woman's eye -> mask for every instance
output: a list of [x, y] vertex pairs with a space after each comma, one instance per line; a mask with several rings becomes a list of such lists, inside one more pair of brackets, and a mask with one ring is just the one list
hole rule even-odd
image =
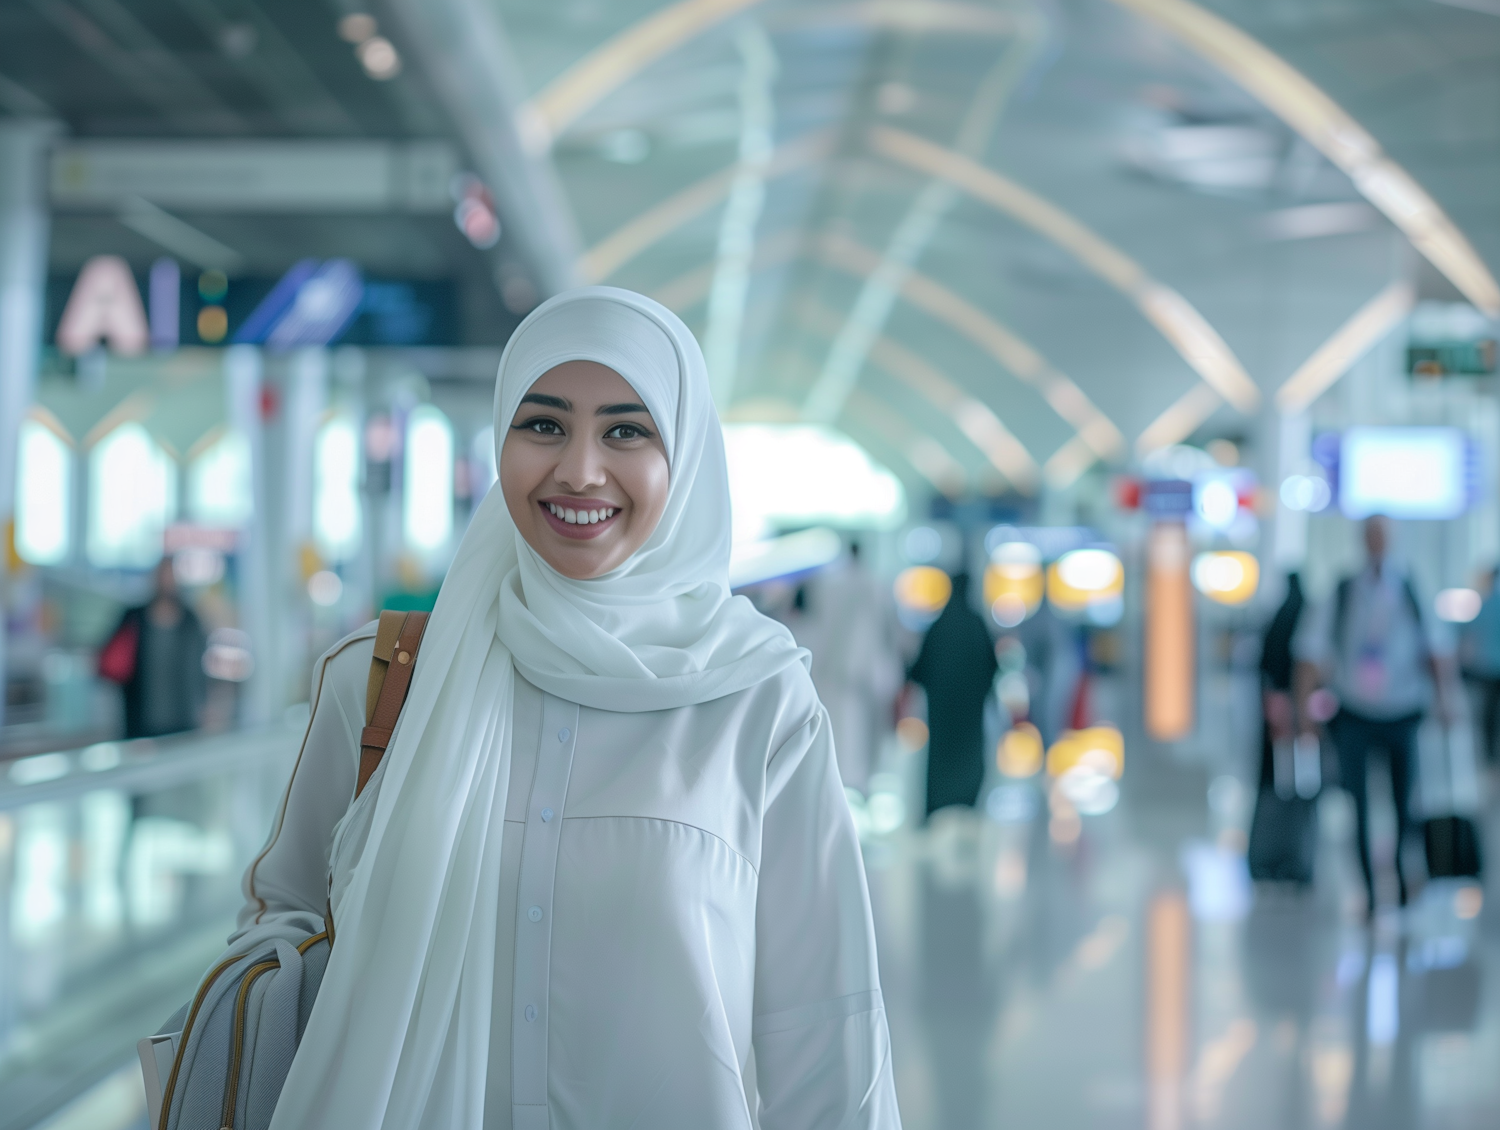
[[630, 440], [647, 437], [648, 433], [637, 424], [623, 423], [614, 426], [605, 433], [605, 439]]
[[524, 430], [543, 435], [564, 435], [563, 429], [557, 421], [547, 418], [534, 418], [514, 426], [518, 430]]

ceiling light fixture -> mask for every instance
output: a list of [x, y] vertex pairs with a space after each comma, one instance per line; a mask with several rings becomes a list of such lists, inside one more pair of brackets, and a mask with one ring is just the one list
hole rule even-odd
[[1308, 78], [1249, 34], [1188, 0], [1114, 0], [1118, 4], [1157, 24], [1208, 60], [1253, 95], [1352, 179], [1358, 191], [1405, 233], [1415, 247], [1473, 303], [1492, 317], [1500, 316], [1500, 285], [1457, 227], [1437, 203], [1400, 165], [1384, 154], [1377, 140]]
[[870, 130], [871, 146], [881, 155], [914, 170], [949, 180], [978, 200], [1000, 210], [1066, 250], [1093, 273], [1126, 295], [1209, 386], [1241, 412], [1253, 412], [1259, 401], [1259, 390], [1221, 336], [1181, 294], [1151, 278], [1140, 265], [1062, 209], [976, 161], [915, 135], [885, 126]]
[[373, 37], [378, 31], [377, 19], [368, 13], [354, 12], [341, 17], [337, 24], [338, 35], [347, 42], [358, 45]]
[[1338, 380], [1356, 361], [1387, 336], [1410, 312], [1415, 302], [1415, 289], [1406, 281], [1398, 281], [1388, 286], [1362, 307], [1330, 336], [1296, 371], [1276, 393], [1276, 405], [1284, 414], [1302, 411]]
[[357, 47], [355, 52], [365, 71], [369, 77], [378, 81], [386, 81], [398, 75], [401, 69], [401, 60], [393, 44], [387, 38], [375, 36], [366, 40]]

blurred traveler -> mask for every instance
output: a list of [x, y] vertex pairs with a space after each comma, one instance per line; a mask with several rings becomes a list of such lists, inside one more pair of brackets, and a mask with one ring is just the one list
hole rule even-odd
[[1016, 634], [1024, 645], [1028, 665], [1035, 674], [1036, 682], [1026, 718], [1037, 726], [1048, 747], [1072, 726], [1086, 675], [1082, 628], [1060, 616], [1047, 601], [1040, 608], [1021, 625]]
[[1297, 741], [1293, 697], [1294, 668], [1293, 643], [1305, 604], [1299, 574], [1293, 571], [1287, 578], [1287, 595], [1264, 632], [1260, 662], [1263, 714], [1260, 768], [1256, 805], [1248, 844], [1248, 863], [1252, 879], [1310, 884], [1313, 879], [1317, 830], [1313, 799], [1321, 787], [1321, 769], [1316, 736]]
[[1293, 643], [1305, 605], [1300, 573], [1293, 571], [1288, 574], [1286, 596], [1266, 629], [1259, 666], [1261, 676], [1263, 715], [1262, 752], [1259, 783], [1262, 788], [1276, 786], [1273, 746], [1291, 741], [1295, 735], [1293, 692], [1295, 661], [1293, 655]]
[[928, 631], [907, 678], [924, 687], [927, 695], [929, 734], [926, 815], [950, 805], [974, 806], [985, 774], [983, 707], [991, 692], [998, 667], [992, 639], [982, 617], [969, 605], [967, 573], [954, 575], [951, 595], [944, 609]]
[[[242, 1101], [273, 1103], [277, 1129], [636, 1125], [661, 1130], [727, 1130], [746, 1126], [747, 1085], [762, 1126], [900, 1130], [868, 889], [824, 711], [791, 633], [729, 592], [730, 512], [725, 450], [701, 351], [685, 324], [653, 300], [615, 288], [589, 287], [560, 294], [535, 308], [509, 339], [500, 364], [494, 414], [500, 484], [477, 507], [427, 621], [404, 617], [379, 660], [376, 624], [349, 635], [317, 664], [308, 734], [270, 840], [244, 876], [245, 900], [227, 955], [288, 954], [336, 928], [336, 943], [303, 1032], [296, 1010], [261, 1009], [234, 1034], [235, 1046], [272, 1048]], [[221, 1055], [192, 1058], [207, 1095], [224, 1088]], [[228, 1039], [229, 1008], [200, 1014]], [[409, 696], [383, 710], [388, 685]], [[753, 1047], [756, 1084], [740, 1077]]]
[[1444, 725], [1451, 716], [1445, 696], [1444, 659], [1410, 582], [1389, 559], [1389, 520], [1379, 515], [1366, 519], [1363, 529], [1368, 564], [1360, 573], [1339, 582], [1333, 597], [1305, 619], [1295, 638], [1299, 733], [1311, 737], [1317, 723], [1313, 692], [1322, 683], [1336, 695], [1339, 708], [1327, 727], [1338, 753], [1341, 782], [1356, 803], [1359, 856], [1368, 894], [1367, 914], [1374, 915], [1375, 893], [1369, 842], [1367, 767], [1371, 750], [1385, 751], [1398, 823], [1396, 866], [1400, 903], [1405, 906], [1408, 894], [1400, 850], [1410, 824], [1408, 806], [1416, 729], [1433, 698]]
[[1500, 594], [1496, 593], [1497, 570], [1491, 568], [1485, 577], [1484, 596], [1479, 613], [1463, 630], [1461, 652], [1465, 674], [1475, 683], [1480, 693], [1482, 735], [1488, 761], [1492, 764], [1500, 763], [1500, 745], [1497, 741], [1496, 730], [1500, 722]]
[[128, 609], [100, 655], [100, 674], [122, 686], [126, 738], [153, 737], [195, 729], [199, 725], [208, 687], [202, 664], [207, 639], [198, 617], [179, 595], [171, 557], [163, 557], [154, 572], [154, 593], [148, 604]]
[[801, 591], [800, 607], [785, 618], [798, 643], [811, 651], [811, 677], [830, 718], [840, 774], [845, 785], [865, 793], [881, 739], [889, 728], [892, 701], [899, 687], [902, 666], [895, 640], [895, 618], [889, 591], [861, 565], [858, 543], [854, 543], [847, 558], [810, 578]]

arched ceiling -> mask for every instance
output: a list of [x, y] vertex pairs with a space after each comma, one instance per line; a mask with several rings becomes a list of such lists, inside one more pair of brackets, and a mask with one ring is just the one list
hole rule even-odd
[[[731, 327], [736, 355], [727, 415], [836, 420], [907, 472], [949, 490], [960, 473], [976, 489], [1068, 482], [1089, 464], [1177, 439], [1204, 424], [1245, 432], [1288, 379], [1392, 281], [1410, 280], [1420, 297], [1483, 299], [1484, 263], [1500, 264], [1500, 16], [1430, 0], [1217, 0], [1065, 0], [1062, 4], [968, 0], [684, 0], [676, 5], [626, 0], [495, 0], [525, 87], [520, 130], [535, 157], [553, 164], [582, 240], [577, 277], [655, 292], [706, 338]], [[1428, 204], [1476, 254], [1467, 268], [1430, 246], [1412, 248]], [[1371, 153], [1414, 178], [1418, 203], [1366, 175]], [[1319, 91], [1347, 114], [1319, 135]]]

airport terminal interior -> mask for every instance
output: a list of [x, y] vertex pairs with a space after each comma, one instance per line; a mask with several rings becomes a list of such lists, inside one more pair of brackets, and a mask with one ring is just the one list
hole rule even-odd
[[701, 344], [726, 447], [733, 530], [728, 584], [807, 647], [869, 883], [895, 1091], [906, 1130], [1462, 1129], [1500, 1126], [1500, 895], [1487, 895], [1500, 847], [1500, 282], [1500, 0], [7, 0], [0, 11], [0, 602], [0, 1130], [147, 1130], [151, 1105], [138, 1044], [192, 997], [235, 923], [242, 874], [266, 842], [307, 728], [317, 657], [380, 613], [431, 610], [469, 522], [497, 480], [495, 386], [502, 350], [525, 316], [551, 296], [594, 283], [641, 292], [680, 316]]

